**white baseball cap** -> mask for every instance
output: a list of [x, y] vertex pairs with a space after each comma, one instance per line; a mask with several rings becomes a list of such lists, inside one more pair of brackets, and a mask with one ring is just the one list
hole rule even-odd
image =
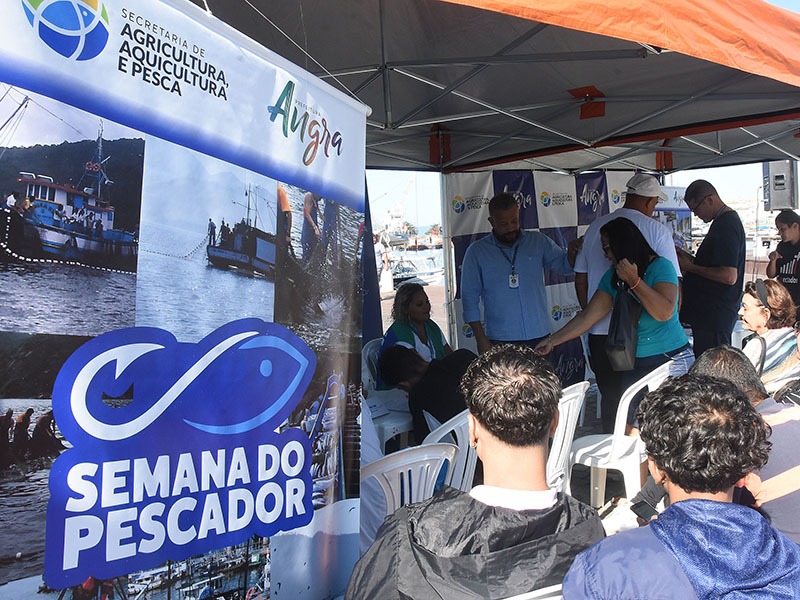
[[659, 202], [663, 202], [668, 200], [668, 196], [663, 192], [657, 179], [652, 175], [641, 173], [636, 173], [627, 183], [627, 193], [631, 193], [645, 197], [657, 197]]

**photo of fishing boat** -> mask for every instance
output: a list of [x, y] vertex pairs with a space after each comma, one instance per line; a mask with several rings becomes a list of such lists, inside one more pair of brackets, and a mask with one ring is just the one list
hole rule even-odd
[[95, 335], [134, 324], [134, 300], [139, 253], [138, 235], [142, 197], [145, 142], [143, 133], [26, 90], [0, 82], [0, 286], [9, 300], [0, 306], [0, 331], [68, 335]]
[[[88, 140], [77, 143], [62, 142], [53, 148], [38, 145], [1, 149], [4, 159], [0, 165], [2, 197], [0, 201], [0, 258], [6, 261], [27, 263], [60, 262], [130, 272], [136, 272], [138, 248], [136, 225], [139, 217], [135, 213], [141, 201], [141, 175], [143, 140], [138, 140], [138, 145], [114, 143], [115, 156], [111, 157], [106, 150], [103, 123], [95, 119], [96, 137], [90, 148]], [[32, 95], [26, 94], [16, 103], [10, 95], [13, 111], [0, 130], [3, 139], [12, 144], [25, 137], [41, 130], [42, 123], [25, 124], [23, 120], [30, 104], [40, 105]], [[134, 211], [125, 210], [127, 224], [120, 224], [111, 193], [117, 184], [125, 191], [121, 195], [128, 210], [130, 202], [135, 202]], [[112, 171], [116, 171], [120, 178], [111, 179]]]
[[[275, 180], [209, 156], [154, 138], [148, 138], [144, 169], [143, 195], [136, 290], [136, 325], [168, 328], [181, 341], [200, 340], [207, 332], [236, 319], [253, 317], [273, 321], [276, 253], [275, 233], [276, 229], [277, 184]], [[187, 319], [187, 309], [191, 309], [192, 317]]]
[[249, 185], [245, 193], [246, 201], [246, 216], [232, 227], [222, 222], [218, 236], [216, 232], [216, 225], [209, 229], [209, 244], [206, 249], [207, 258], [210, 265], [223, 269], [234, 269], [249, 274], [274, 278], [276, 255], [275, 235], [260, 228], [258, 208], [259, 202], [267, 206], [260, 187]]

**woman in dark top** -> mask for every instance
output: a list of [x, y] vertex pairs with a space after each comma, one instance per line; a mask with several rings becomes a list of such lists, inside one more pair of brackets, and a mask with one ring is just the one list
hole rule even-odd
[[776, 218], [775, 222], [781, 241], [775, 250], [769, 254], [769, 261], [766, 271], [768, 278], [775, 278], [787, 288], [795, 305], [800, 306], [800, 216], [791, 210], [782, 210]]

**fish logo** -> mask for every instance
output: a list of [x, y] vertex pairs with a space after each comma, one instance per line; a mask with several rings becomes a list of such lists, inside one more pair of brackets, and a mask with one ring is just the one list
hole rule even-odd
[[81, 61], [93, 59], [103, 51], [109, 41], [109, 21], [107, 9], [100, 0], [20, 0], [28, 21], [41, 40], [50, 48], [65, 58]]
[[452, 206], [455, 213], [459, 214], [465, 211], [466, 205], [461, 196], [456, 196], [452, 202]]
[[[263, 426], [272, 431], [290, 414], [310, 381], [316, 362], [315, 355], [301, 339], [282, 326], [253, 319], [243, 319], [223, 326], [196, 344], [178, 343], [170, 333], [160, 329], [141, 327], [114, 331], [91, 340], [68, 359], [57, 378], [53, 399], [55, 416], [66, 437], [74, 443], [86, 438], [108, 442], [127, 440], [146, 432], [151, 436], [156, 428], [174, 432], [177, 423], [182, 423], [188, 435], [193, 430], [218, 435], [243, 434]], [[135, 401], [109, 411], [107, 400], [120, 397], [132, 388]], [[223, 411], [218, 410], [222, 404], [228, 404]]]
[[[60, 429], [72, 446], [58, 457], [50, 470], [44, 572], [47, 584], [58, 589], [79, 584], [91, 575], [103, 580], [157, 566], [167, 555], [177, 560], [243, 542], [253, 535], [265, 537], [307, 525], [313, 519], [312, 442], [308, 431], [292, 424], [291, 418], [311, 382], [317, 364], [314, 352], [292, 332], [278, 324], [244, 318], [222, 326], [197, 343], [179, 343], [170, 332], [156, 328], [136, 327], [109, 332], [87, 342], [68, 358], [57, 376], [53, 393], [53, 412]], [[343, 395], [341, 374], [330, 378], [320, 404]], [[116, 530], [120, 518], [126, 519], [124, 543]]]
[[551, 195], [547, 192], [543, 192], [540, 196], [540, 201], [543, 206], [546, 207], [550, 206], [552, 200]]

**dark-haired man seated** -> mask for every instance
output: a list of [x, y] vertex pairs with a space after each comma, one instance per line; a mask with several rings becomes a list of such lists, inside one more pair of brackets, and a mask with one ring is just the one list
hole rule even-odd
[[430, 431], [422, 411], [426, 411], [442, 423], [462, 412], [467, 407], [459, 387], [461, 380], [469, 365], [477, 356], [466, 348], [455, 351], [441, 359], [436, 359], [426, 362], [416, 351], [401, 345], [395, 345], [384, 350], [380, 357], [378, 366], [382, 381], [391, 386], [399, 388], [408, 393], [409, 409], [412, 416], [414, 436], [419, 444]]
[[637, 412], [641, 436], [648, 452], [648, 467], [653, 478], [664, 485], [673, 504], [646, 527], [620, 532], [577, 556], [563, 583], [564, 598], [657, 598], [662, 599], [761, 598], [800, 598], [800, 547], [770, 525], [757, 511], [731, 503], [734, 485], [766, 463], [770, 446], [768, 428], [742, 391], [731, 382], [707, 376], [690, 374], [667, 381], [645, 397]]
[[492, 347], [471, 364], [461, 385], [469, 410], [470, 440], [484, 466], [484, 485], [475, 486], [468, 494], [448, 487], [427, 501], [403, 507], [385, 520], [373, 545], [356, 566], [346, 593], [346, 599], [499, 599], [560, 583], [576, 554], [604, 536], [602, 525], [594, 509], [547, 487], [546, 476], [548, 441], [556, 428], [561, 385], [551, 366], [527, 347], [504, 345]]

